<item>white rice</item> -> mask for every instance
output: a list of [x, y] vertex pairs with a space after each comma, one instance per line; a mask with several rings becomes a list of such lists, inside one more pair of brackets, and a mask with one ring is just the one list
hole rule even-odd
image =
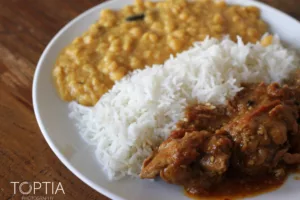
[[177, 121], [183, 117], [185, 107], [189, 104], [195, 102], [201, 103], [225, 104], [226, 100], [233, 97], [238, 91], [242, 90], [241, 83], [245, 82], [249, 83], [263, 81], [267, 83], [274, 82], [281, 82], [289, 76], [299, 65], [299, 60], [296, 54], [281, 45], [279, 40], [276, 36], [271, 46], [264, 47], [259, 44], [244, 44], [239, 37], [237, 44], [227, 38], [220, 40], [207, 38], [205, 41], [197, 43], [190, 49], [182, 53], [178, 54], [176, 58], [172, 57], [162, 65], [156, 65], [132, 72], [115, 84], [113, 88], [101, 98], [94, 107], [84, 107], [74, 102], [70, 103], [70, 117], [76, 120], [79, 131], [83, 138], [91, 144], [96, 145], [95, 153], [98, 159], [110, 180], [119, 179], [127, 175], [138, 176], [143, 160], [151, 153], [153, 148], [159, 145], [168, 135], [175, 125]]

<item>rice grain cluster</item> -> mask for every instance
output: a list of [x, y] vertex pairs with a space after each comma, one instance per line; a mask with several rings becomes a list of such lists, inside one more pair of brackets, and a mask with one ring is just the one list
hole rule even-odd
[[96, 146], [95, 152], [97, 157], [110, 180], [119, 179], [127, 175], [136, 176], [140, 173], [142, 162], [168, 135], [175, 126], [178, 120], [183, 117], [186, 106], [195, 103], [201, 103], [224, 104], [238, 92], [242, 90], [241, 83], [253, 83], [262, 81], [267, 83], [276, 82], [280, 83], [299, 67], [299, 59], [296, 53], [285, 48], [281, 45], [278, 37], [274, 37], [272, 45], [264, 47], [259, 43], [255, 44], [244, 44], [239, 37], [236, 43], [227, 38], [220, 40], [207, 38], [202, 42], [195, 43], [192, 48], [169, 59], [162, 65], [156, 65], [132, 72], [116, 83], [112, 89], [102, 97], [94, 107], [84, 107], [74, 102], [70, 103], [70, 117], [75, 119], [80, 133], [89, 143]]

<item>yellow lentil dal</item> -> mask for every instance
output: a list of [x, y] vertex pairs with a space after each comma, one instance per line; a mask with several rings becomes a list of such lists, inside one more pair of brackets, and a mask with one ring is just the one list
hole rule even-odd
[[216, 2], [209, 0], [197, 0], [189, 2], [185, 0], [168, 0], [156, 3], [149, 1], [136, 0], [135, 4], [127, 6], [118, 11], [108, 10], [103, 10], [98, 21], [94, 24], [81, 36], [77, 38], [61, 52], [57, 60], [53, 71], [53, 75], [60, 97], [64, 100], [68, 101], [75, 100], [81, 104], [91, 106], [95, 104], [103, 94], [113, 86], [114, 82], [120, 79], [130, 71], [143, 68], [147, 65], [160, 64], [170, 57], [170, 54], [175, 54], [187, 49], [196, 41], [203, 40], [207, 35], [218, 38], [225, 34], [229, 34], [231, 39], [235, 40], [237, 35], [241, 36], [245, 42], [256, 42], [267, 30], [267, 26], [260, 18], [260, 12], [258, 8], [254, 7], [244, 7], [233, 5], [227, 5], [223, 2]]

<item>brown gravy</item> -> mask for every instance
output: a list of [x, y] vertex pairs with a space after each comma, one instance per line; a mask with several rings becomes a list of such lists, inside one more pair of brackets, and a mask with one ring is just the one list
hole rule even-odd
[[235, 172], [231, 171], [227, 174], [227, 178], [217, 186], [213, 188], [213, 191], [203, 194], [199, 194], [197, 195], [186, 192], [185, 193], [189, 198], [197, 200], [230, 200], [243, 199], [243, 198], [256, 196], [261, 194], [277, 190], [283, 185], [287, 178], [289, 174], [297, 174], [294, 178], [296, 180], [300, 180], [299, 172], [300, 174], [300, 168], [296, 166], [291, 166], [287, 171], [287, 176], [283, 177], [280, 179], [274, 177], [270, 175], [262, 176], [248, 177]]

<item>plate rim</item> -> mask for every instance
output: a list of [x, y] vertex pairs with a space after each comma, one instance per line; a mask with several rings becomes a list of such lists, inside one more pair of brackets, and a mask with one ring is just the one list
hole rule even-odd
[[54, 36], [47, 45], [40, 57], [35, 69], [32, 86], [32, 98], [34, 113], [39, 127], [42, 134], [50, 148], [55, 155], [69, 171], [70, 171], [78, 178], [86, 184], [97, 192], [108, 197], [112, 199], [127, 200], [117, 195], [105, 188], [101, 187], [89, 179], [71, 164], [71, 162], [67, 160], [63, 154], [59, 149], [54, 143], [52, 139], [46, 130], [46, 129], [40, 115], [37, 100], [37, 86], [39, 74], [42, 69], [42, 64], [46, 57], [49, 50], [53, 45], [58, 38], [71, 26], [82, 18], [103, 6], [108, 5], [120, 0], [113, 0], [109, 1], [103, 2], [93, 7], [86, 10], [65, 24]]
[[[81, 19], [99, 9], [104, 6], [108, 6], [115, 3], [119, 1], [125, 1], [123, 0], [111, 0], [100, 3], [93, 7], [88, 9], [81, 13], [73, 19], [66, 23], [54, 36], [47, 45], [40, 57], [35, 69], [32, 86], [32, 98], [34, 114], [41, 132], [47, 143], [52, 151], [55, 155], [62, 163], [69, 170], [77, 177], [87, 185], [93, 189], [97, 192], [111, 199], [126, 200], [122, 197], [116, 194], [92, 181], [83, 174], [68, 161], [63, 154], [55, 144], [47, 131], [41, 118], [41, 115], [39, 111], [37, 97], [37, 89], [38, 79], [40, 72], [43, 68], [43, 63], [47, 55], [49, 50], [53, 45], [58, 38], [71, 26], [76, 23]], [[258, 2], [257, 0], [233, 0], [235, 4], [239, 4], [239, 2], [243, 2], [245, 4], [251, 3], [260, 8], [266, 9], [275, 12], [279, 15], [281, 15], [290, 20], [296, 22], [300, 24], [298, 20], [287, 14], [262, 2]], [[232, 1], [230, 0], [224, 0], [227, 1]]]

